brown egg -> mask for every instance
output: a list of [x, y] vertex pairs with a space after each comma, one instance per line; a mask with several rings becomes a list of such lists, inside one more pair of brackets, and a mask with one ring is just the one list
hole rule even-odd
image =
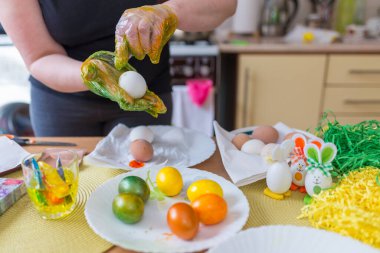
[[249, 135], [243, 133], [239, 133], [241, 134], [237, 134], [232, 140], [233, 145], [234, 144], [236, 148], [240, 150], [242, 146], [243, 146], [245, 142], [249, 141], [251, 139]]
[[279, 133], [278, 132], [274, 127], [270, 126], [258, 126], [254, 131], [251, 136], [254, 139], [258, 139], [262, 141], [266, 144], [271, 143], [276, 143], [279, 137]]
[[130, 145], [129, 153], [132, 155], [134, 159], [141, 162], [145, 162], [150, 161], [153, 157], [153, 152], [154, 154], [153, 147], [153, 146], [148, 142], [145, 140], [140, 139], [133, 141]]

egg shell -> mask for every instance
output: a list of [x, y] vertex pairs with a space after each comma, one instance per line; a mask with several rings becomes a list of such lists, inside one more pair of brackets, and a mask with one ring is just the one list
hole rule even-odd
[[129, 140], [132, 142], [136, 140], [142, 139], [148, 141], [146, 142], [152, 143], [154, 139], [154, 134], [152, 130], [145, 126], [139, 126], [132, 129], [129, 136]]
[[147, 85], [145, 80], [143, 76], [137, 72], [135, 71], [125, 71], [119, 78], [119, 86], [123, 89], [132, 97], [136, 99], [144, 96], [147, 90]]
[[244, 143], [241, 149], [241, 151], [242, 151], [249, 154], [255, 154], [260, 155], [262, 149], [264, 148], [265, 144], [260, 140], [254, 139], [252, 139]]
[[130, 148], [129, 151], [135, 160], [142, 162], [146, 162], [150, 161], [153, 157], [153, 153], [154, 153], [153, 147], [150, 143], [145, 140], [135, 140], [130, 144]]
[[276, 162], [269, 167], [267, 172], [266, 181], [268, 188], [273, 192], [278, 194], [282, 194], [288, 191], [291, 185], [292, 180], [292, 176], [288, 164], [285, 162]]
[[332, 187], [332, 179], [331, 175], [328, 176], [324, 175], [322, 171], [318, 169], [313, 169], [315, 170], [308, 171], [306, 175], [305, 182], [305, 186], [307, 193], [311, 196], [316, 195], [314, 194], [319, 194], [321, 190]]
[[279, 135], [278, 131], [273, 127], [271, 126], [258, 126], [254, 131], [251, 136], [254, 139], [258, 139], [265, 143], [266, 144], [271, 143], [275, 143], [278, 141]]
[[242, 133], [241, 133], [237, 134], [237, 135], [233, 137], [232, 142], [232, 143], [237, 149], [241, 150], [241, 149], [244, 144], [245, 143], [250, 140], [251, 140], [250, 136], [246, 134]]

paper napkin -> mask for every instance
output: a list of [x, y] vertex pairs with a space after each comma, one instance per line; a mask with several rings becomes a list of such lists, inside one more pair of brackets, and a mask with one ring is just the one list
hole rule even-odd
[[[267, 170], [270, 165], [259, 155], [254, 155], [245, 153], [239, 150], [233, 145], [231, 141], [235, 134], [236, 133], [229, 132], [224, 129], [214, 120], [214, 127], [217, 143], [222, 159], [222, 161], [226, 170], [234, 184], [238, 186], [243, 186], [257, 181], [265, 178]], [[291, 128], [280, 122], [273, 126], [278, 130], [279, 134], [279, 140], [282, 141], [285, 135], [291, 132], [298, 131]], [[235, 131], [238, 132], [243, 132], [246, 130], [253, 130], [255, 127], [248, 128]]]
[[22, 159], [26, 157], [26, 156], [30, 154], [19, 145], [15, 142], [4, 136], [0, 138], [0, 173], [3, 173], [16, 167], [21, 163]]
[[[130, 144], [129, 135], [132, 130], [123, 124], [119, 124], [103, 139], [99, 142], [93, 152], [84, 158], [84, 164], [109, 168], [132, 169], [129, 166], [129, 162], [134, 159], [129, 153], [129, 148]], [[188, 165], [189, 161], [188, 152], [188, 145], [185, 143], [191, 143], [192, 135], [186, 136], [184, 131], [182, 129], [174, 127], [169, 128], [162, 126], [148, 127], [153, 131], [155, 138], [153, 143], [154, 157], [150, 162], [146, 163], [147, 166], [154, 165], [163, 165], [168, 163], [173, 166], [176, 165]]]

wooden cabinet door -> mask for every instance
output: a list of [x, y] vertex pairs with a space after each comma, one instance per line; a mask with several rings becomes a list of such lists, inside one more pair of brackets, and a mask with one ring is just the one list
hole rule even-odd
[[268, 124], [272, 125], [280, 121], [292, 127], [301, 129], [314, 128], [317, 124], [320, 117], [326, 59], [327, 55], [299, 55], [286, 54], [282, 55], [240, 55], [238, 61], [238, 80], [236, 106], [236, 110], [235, 127], [238, 128], [247, 126]]

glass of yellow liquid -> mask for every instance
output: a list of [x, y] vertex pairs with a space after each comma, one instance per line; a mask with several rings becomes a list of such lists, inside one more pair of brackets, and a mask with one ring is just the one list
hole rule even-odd
[[47, 219], [57, 219], [65, 216], [71, 213], [75, 207], [76, 198], [78, 189], [79, 163], [79, 159], [76, 152], [68, 150], [58, 150], [52, 149], [44, 152], [27, 156], [22, 162], [23, 175], [29, 197], [42, 218]]

